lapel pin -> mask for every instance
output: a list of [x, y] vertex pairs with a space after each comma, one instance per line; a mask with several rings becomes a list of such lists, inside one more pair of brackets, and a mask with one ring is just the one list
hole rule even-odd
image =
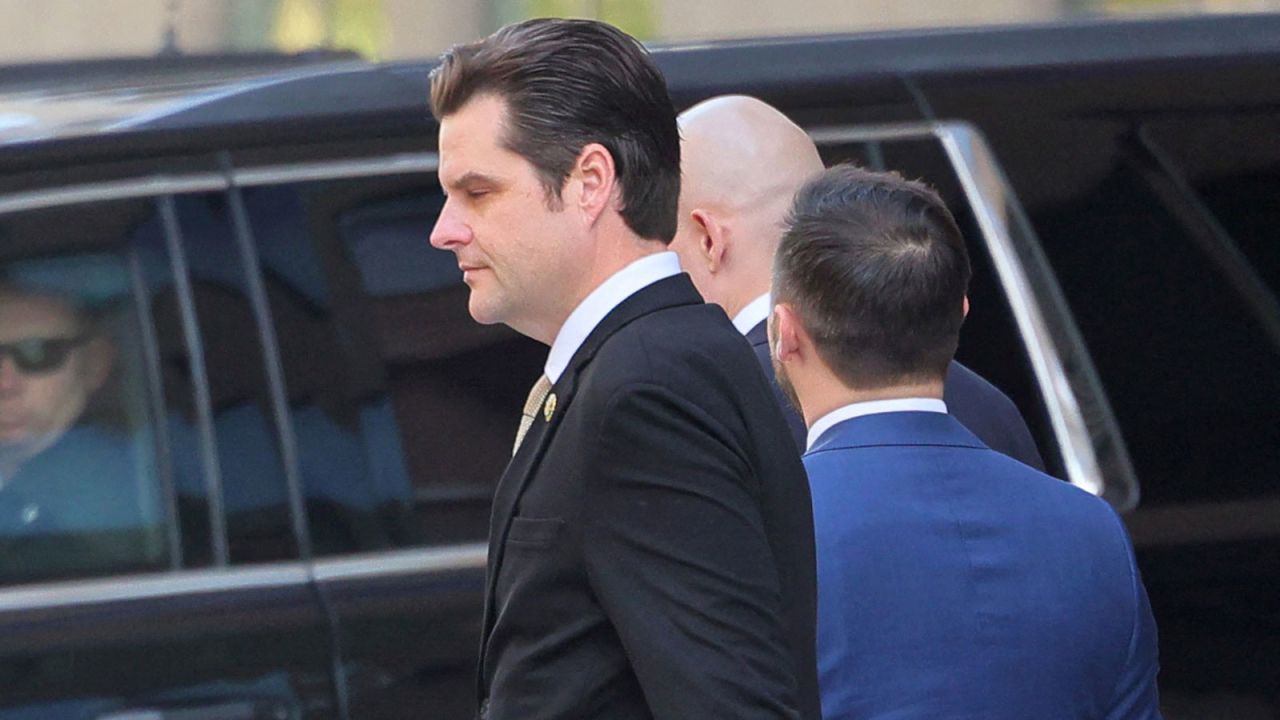
[[555, 393], [550, 393], [547, 398], [543, 408], [545, 421], [550, 422], [554, 414], [557, 403], [557, 399]]

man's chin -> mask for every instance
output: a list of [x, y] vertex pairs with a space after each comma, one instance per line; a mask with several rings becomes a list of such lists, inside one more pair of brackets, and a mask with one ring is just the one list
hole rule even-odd
[[470, 295], [468, 307], [469, 313], [477, 323], [488, 325], [503, 323], [506, 319], [506, 315], [495, 303], [486, 301], [486, 298], [479, 294], [473, 289]]
[[32, 442], [34, 435], [25, 425], [7, 425], [0, 422], [0, 444], [8, 446], [11, 445], [19, 445]]

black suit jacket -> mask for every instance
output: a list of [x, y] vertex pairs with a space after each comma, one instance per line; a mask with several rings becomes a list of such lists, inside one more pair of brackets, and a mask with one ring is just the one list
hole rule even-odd
[[499, 483], [494, 500], [480, 666], [481, 714], [491, 720], [679, 718], [820, 718], [814, 645], [816, 602], [812, 510], [807, 481], [782, 416], [748, 346], [717, 307], [705, 304], [684, 273], [644, 288], [615, 308], [589, 336], [554, 387], [554, 412], [541, 411]]
[[[1012, 401], [1001, 391], [989, 382], [962, 364], [954, 361], [949, 366], [944, 388], [944, 400], [950, 413], [989, 447], [1041, 471], [1045, 470], [1044, 464], [1024, 419]], [[758, 362], [771, 382], [777, 401], [783, 409], [787, 423], [797, 446], [803, 451], [806, 445], [807, 432], [803, 419], [787, 400], [777, 384], [768, 344], [766, 322], [760, 322], [746, 336], [756, 354]]]

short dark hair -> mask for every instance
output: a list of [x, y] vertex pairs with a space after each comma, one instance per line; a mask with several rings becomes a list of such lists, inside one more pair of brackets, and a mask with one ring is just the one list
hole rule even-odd
[[790, 304], [815, 342], [819, 356], [847, 386], [862, 389], [941, 380], [956, 350], [971, 269], [961, 231], [939, 195], [927, 186], [892, 173], [871, 172], [848, 164], [827, 169], [804, 185], [794, 199], [774, 263], [774, 302]]
[[599, 142], [612, 154], [621, 190], [622, 216], [628, 227], [641, 237], [669, 243], [675, 234], [680, 177], [680, 148], [675, 111], [663, 77], [640, 42], [610, 25], [590, 20], [536, 19], [506, 26], [482, 40], [450, 48], [431, 75], [431, 101], [433, 114], [440, 119], [458, 111], [477, 95], [491, 94], [505, 101], [508, 115], [503, 145], [528, 160], [540, 174], [549, 204], [556, 207], [564, 184], [582, 147]]

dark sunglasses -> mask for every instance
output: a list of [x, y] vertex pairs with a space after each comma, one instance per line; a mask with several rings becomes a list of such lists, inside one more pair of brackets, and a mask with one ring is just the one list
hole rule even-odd
[[64, 365], [72, 350], [88, 340], [87, 334], [69, 338], [26, 338], [10, 343], [0, 343], [0, 359], [6, 356], [12, 358], [16, 368], [22, 373], [46, 373], [56, 371]]

